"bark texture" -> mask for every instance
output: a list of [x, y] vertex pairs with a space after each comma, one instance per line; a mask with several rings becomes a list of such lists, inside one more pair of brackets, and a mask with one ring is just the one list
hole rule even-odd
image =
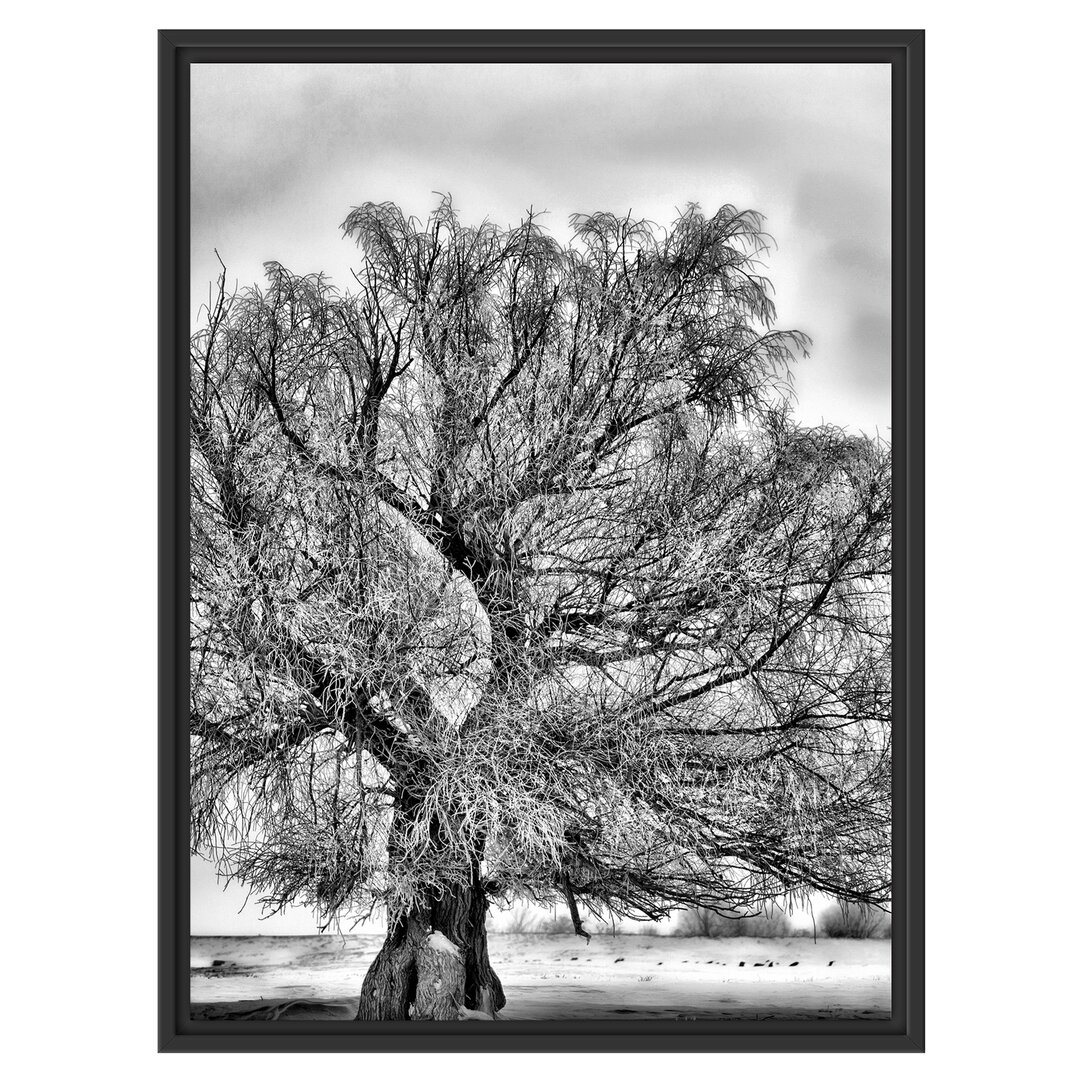
[[460, 948], [465, 970], [464, 1007], [493, 1015], [504, 1007], [506, 1001], [501, 982], [492, 967], [489, 958], [485, 925], [488, 906], [487, 898], [480, 882], [478, 868], [474, 868], [472, 881], [469, 886], [449, 889], [433, 901], [431, 912], [432, 928], [441, 932]]
[[458, 1020], [464, 991], [465, 969], [459, 949], [440, 934], [433, 934], [426, 937], [418, 952], [416, 965], [417, 969], [416, 997], [411, 1009], [411, 1019], [417, 1021], [441, 1021]]
[[410, 1009], [420, 1000], [429, 1001], [438, 995], [431, 983], [438, 975], [435, 966], [419, 962], [429, 933], [437, 930], [458, 948], [463, 975], [456, 1006], [494, 1015], [504, 1007], [506, 1001], [501, 982], [491, 966], [487, 946], [485, 922], [488, 905], [480, 880], [478, 867], [474, 867], [470, 884], [447, 887], [439, 895], [431, 897], [426, 911], [421, 909], [398, 914], [391, 919], [386, 938], [363, 983], [357, 1020], [410, 1020]]
[[415, 997], [417, 973], [416, 966], [417, 955], [426, 931], [421, 921], [415, 917], [401, 916], [391, 921], [384, 943], [368, 971], [363, 982], [357, 1020], [408, 1020], [409, 1006]]

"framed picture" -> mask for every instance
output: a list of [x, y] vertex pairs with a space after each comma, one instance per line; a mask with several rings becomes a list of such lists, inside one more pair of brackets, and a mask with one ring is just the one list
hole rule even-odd
[[918, 31], [160, 32], [160, 793], [160, 1043], [164, 1051], [917, 1051], [923, 1049], [923, 447], [923, 34]]

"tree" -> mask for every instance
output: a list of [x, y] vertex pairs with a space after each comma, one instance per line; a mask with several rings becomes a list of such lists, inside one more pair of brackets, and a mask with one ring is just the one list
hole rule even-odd
[[875, 939], [891, 937], [891, 914], [885, 910], [867, 905], [842, 903], [829, 905], [823, 913], [819, 921], [822, 933], [827, 936], [836, 938]]
[[747, 913], [741, 917], [726, 917], [709, 908], [698, 907], [685, 909], [679, 916], [679, 931], [682, 936], [711, 938], [756, 937], [772, 938], [790, 936], [791, 922], [787, 914], [780, 908], [774, 906], [759, 912]]
[[573, 217], [570, 241], [559, 243], [529, 213], [517, 227], [465, 226], [446, 199], [423, 224], [388, 203], [354, 208], [342, 228], [360, 251], [353, 292], [269, 262], [266, 287], [219, 294], [191, 343], [192, 843], [274, 905], [311, 904], [325, 921], [387, 907], [388, 937], [363, 983], [360, 1019], [408, 1018], [424, 937], [439, 930], [464, 957], [463, 1006], [493, 1014], [506, 1000], [487, 953], [484, 918], [491, 897], [566, 902], [581, 933], [580, 908], [648, 920], [687, 905], [733, 914], [803, 891], [823, 890], [846, 902], [883, 904], [890, 893], [890, 468], [888, 447], [858, 434], [795, 425], [786, 404], [788, 366], [808, 345], [803, 334], [773, 330], [774, 308], [758, 263], [770, 244], [759, 215], [726, 206], [710, 217], [691, 205], [668, 229], [606, 213]]

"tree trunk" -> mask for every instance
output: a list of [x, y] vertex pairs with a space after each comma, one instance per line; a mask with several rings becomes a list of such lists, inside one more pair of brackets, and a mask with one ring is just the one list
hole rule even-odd
[[425, 938], [417, 957], [416, 997], [411, 1009], [411, 1019], [415, 1021], [455, 1021], [461, 1018], [459, 1012], [464, 995], [465, 972], [460, 949], [439, 932], [434, 932]]
[[465, 968], [464, 997], [463, 1003], [466, 1008], [494, 1015], [505, 1006], [505, 995], [500, 981], [490, 964], [485, 927], [488, 902], [480, 881], [478, 866], [474, 866], [470, 885], [449, 888], [431, 904], [432, 928], [439, 931], [459, 947]]
[[410, 1005], [416, 996], [416, 959], [427, 929], [416, 915], [400, 914], [391, 918], [385, 940], [363, 981], [357, 1020], [408, 1020]]
[[[438, 977], [436, 966], [419, 962], [421, 952], [430, 931], [438, 931], [458, 947], [464, 967], [463, 998], [457, 1005], [494, 1016], [505, 1004], [505, 996], [499, 979], [490, 965], [487, 947], [485, 924], [488, 903], [480, 882], [478, 866], [473, 866], [470, 884], [446, 887], [439, 895], [430, 897], [428, 908], [396, 913], [391, 918], [385, 942], [364, 978], [357, 1020], [407, 1020], [418, 996], [418, 985], [421, 978], [429, 982]], [[425, 984], [419, 997], [426, 1002], [438, 997], [440, 988]]]

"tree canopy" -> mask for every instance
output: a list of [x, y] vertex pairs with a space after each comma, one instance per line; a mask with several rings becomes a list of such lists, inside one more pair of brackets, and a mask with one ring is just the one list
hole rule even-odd
[[347, 215], [342, 231], [359, 249], [350, 288], [268, 262], [264, 286], [219, 293], [191, 342], [191, 626], [192, 842], [274, 905], [311, 904], [323, 918], [416, 908], [470, 881], [488, 896], [551, 901], [651, 919], [686, 904], [730, 913], [812, 889], [855, 903], [885, 903], [890, 890], [890, 454], [883, 442], [830, 426], [800, 427], [788, 408], [790, 367], [809, 345], [801, 333], [780, 331], [761, 262], [770, 245], [760, 215], [726, 205], [710, 216], [692, 205], [668, 228], [604, 212], [574, 217], [569, 241], [559, 243], [531, 213], [512, 228], [463, 224], [447, 198], [421, 223], [391, 204], [364, 204]]

